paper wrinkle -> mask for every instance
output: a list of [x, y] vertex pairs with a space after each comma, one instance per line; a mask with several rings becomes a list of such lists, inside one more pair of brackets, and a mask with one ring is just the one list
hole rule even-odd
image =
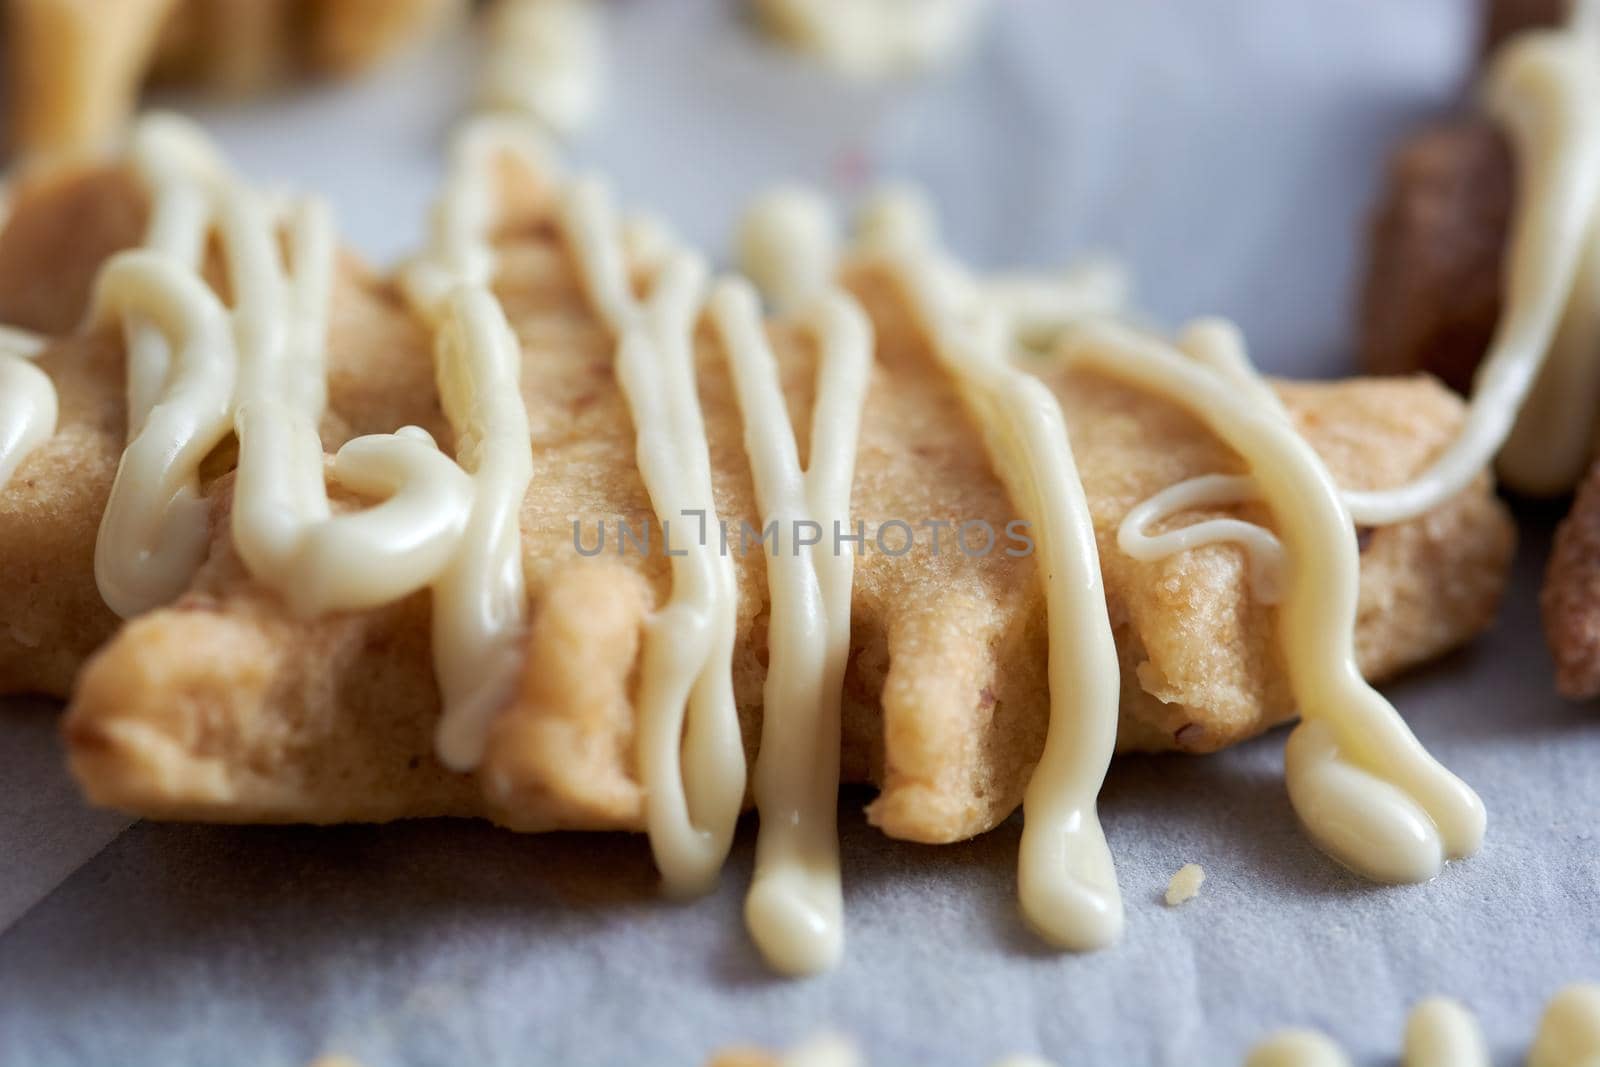
[[86, 811], [64, 768], [65, 753], [56, 729], [58, 714], [52, 702], [21, 698], [0, 698], [0, 731], [8, 770], [0, 778], [0, 935], [13, 926], [119, 836], [134, 820], [117, 813]]

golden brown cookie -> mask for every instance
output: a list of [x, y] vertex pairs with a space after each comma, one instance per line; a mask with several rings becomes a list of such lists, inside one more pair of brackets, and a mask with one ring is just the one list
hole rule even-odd
[[[447, 814], [484, 816], [519, 830], [641, 827], [633, 697], [641, 627], [669, 590], [666, 559], [634, 458], [635, 436], [612, 370], [612, 341], [586, 302], [545, 189], [524, 174], [516, 179], [517, 214], [499, 230], [497, 292], [520, 341], [535, 474], [521, 513], [530, 620], [521, 688], [494, 724], [483, 764], [473, 777], [446, 772], [432, 752], [438, 700], [429, 659], [427, 594], [379, 610], [301, 621], [245, 572], [228, 538], [226, 477], [215, 486], [212, 557], [177, 604], [129, 622], [83, 672], [65, 725], [74, 771], [92, 800], [151, 816], [229, 821], [346, 821]], [[851, 516], [864, 524], [868, 549], [857, 561], [844, 707], [843, 777], [879, 786], [869, 817], [893, 837], [951, 842], [991, 828], [1016, 808], [1043, 741], [1048, 710], [1042, 594], [1032, 558], [961, 551], [957, 525], [977, 520], [1000, 532], [1016, 516], [976, 432], [890, 275], [859, 265], [847, 277], [877, 329], [876, 359], [861, 435]], [[1115, 547], [1115, 528], [1129, 508], [1158, 489], [1193, 475], [1238, 469], [1239, 461], [1186, 413], [1111, 382], [1040, 362], [1037, 369], [1062, 402], [1094, 518], [1123, 670], [1122, 749], [1214, 751], [1292, 715], [1272, 609], [1251, 600], [1242, 552], [1220, 544], [1148, 564], [1129, 560]], [[1373, 533], [1364, 554], [1357, 641], [1362, 669], [1380, 679], [1466, 640], [1488, 623], [1504, 581], [1513, 531], [1486, 479], [1424, 518]], [[1462, 405], [1437, 385], [1418, 379], [1281, 386], [1295, 422], [1346, 486], [1387, 487], [1415, 475], [1457, 430]], [[417, 422], [439, 433], [427, 336], [382, 290], [357, 277], [336, 294], [330, 393], [344, 433]], [[701, 330], [696, 355], [717, 507], [737, 544], [740, 520], [755, 526], [756, 509], [726, 362], [712, 332]], [[758, 735], [767, 613], [764, 556], [734, 551], [740, 591], [732, 679], [748, 748]], [[792, 414], [810, 405], [815, 356], [808, 334], [782, 320], [769, 327]], [[616, 551], [620, 524], [652, 531], [655, 552]], [[575, 545], [575, 521], [587, 550], [604, 524], [607, 550], [589, 559]], [[902, 555], [902, 522], [916, 540]]]
[[10, 116], [10, 148], [19, 153], [59, 154], [79, 151], [108, 143], [126, 120], [166, 20], [175, 8], [176, 0], [120, 0], [111, 4], [92, 0], [7, 0], [3, 13]]
[[312, 70], [329, 75], [345, 75], [365, 70], [412, 45], [464, 13], [465, 0], [312, 0], [310, 11], [299, 16], [310, 23], [305, 46], [305, 60]]
[[11, 149], [20, 156], [77, 154], [105, 147], [117, 137], [134, 109], [139, 89], [152, 71], [163, 79], [201, 84], [230, 93], [256, 90], [298, 73], [342, 75], [365, 69], [426, 36], [466, 10], [464, 0], [48, 0], [5, 0], [3, 9], [10, 106]]
[[[56, 435], [26, 459], [0, 495], [0, 599], [10, 606], [0, 634], [0, 692], [40, 692], [65, 698], [85, 657], [112, 635], [117, 623], [96, 588], [92, 564], [96, 535], [127, 432], [122, 340], [114, 328], [80, 333], [96, 270], [112, 253], [140, 243], [146, 210], [145, 195], [131, 175], [118, 167], [73, 170], [24, 182], [17, 190], [12, 216], [0, 232], [0, 321], [40, 332], [52, 341], [36, 361], [55, 383], [61, 408]], [[422, 359], [391, 366], [387, 353], [393, 345], [426, 352], [427, 341], [419, 326], [398, 311], [398, 298], [354, 259], [346, 256], [339, 276], [330, 331], [329, 412], [322, 427], [329, 449], [358, 434], [389, 428], [391, 417], [439, 430], [443, 422], [432, 393], [432, 370]], [[219, 476], [232, 466], [225, 448], [207, 471]]]

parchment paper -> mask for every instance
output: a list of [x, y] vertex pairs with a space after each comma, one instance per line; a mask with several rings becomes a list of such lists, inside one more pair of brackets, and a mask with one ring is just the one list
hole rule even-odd
[[[0, 798], [0, 1064], [297, 1066], [325, 1050], [357, 1055], [368, 1065], [699, 1064], [712, 1049], [741, 1040], [786, 1045], [825, 1029], [854, 1035], [876, 1063], [978, 1067], [1006, 1052], [1039, 1052], [1064, 1065], [1235, 1065], [1253, 1040], [1284, 1024], [1324, 1026], [1368, 1064], [1392, 1063], [1408, 1003], [1431, 992], [1456, 994], [1480, 1012], [1502, 1063], [1518, 1062], [1545, 998], [1567, 981], [1599, 978], [1594, 713], [1554, 699], [1534, 603], [1549, 521], [1534, 519], [1501, 622], [1485, 641], [1390, 690], [1427, 744], [1482, 792], [1492, 815], [1487, 848], [1425, 888], [1365, 885], [1318, 854], [1298, 833], [1281, 784], [1282, 732], [1214, 758], [1131, 758], [1114, 767], [1102, 804], [1129, 909], [1127, 940], [1111, 951], [1079, 958], [1049, 953], [1021, 927], [1013, 901], [1016, 821], [976, 842], [940, 849], [894, 844], [862, 823], [862, 792], [843, 800], [849, 949], [837, 973], [800, 983], [770, 976], [747, 941], [739, 914], [752, 856], [747, 825], [717, 894], [684, 906], [659, 900], [644, 840], [617, 836], [520, 837], [466, 822], [307, 830], [133, 824], [79, 807], [61, 770], [48, 705], [13, 701], [0, 717], [6, 755]], [[1236, 316], [1268, 368], [1305, 375], [1347, 372], [1358, 231], [1387, 143], [1456, 98], [1474, 47], [1467, 0], [1004, 0], [970, 64], [941, 78], [890, 87], [851, 86], [755, 41], [727, 3], [634, 0], [612, 8], [610, 106], [603, 124], [573, 148], [713, 250], [723, 248], [735, 206], [763, 183], [795, 175], [849, 195], [876, 173], [925, 181], [945, 208], [954, 245], [982, 263], [1053, 265], [1091, 247], [1129, 260], [1144, 304], [1169, 323], [1206, 311]], [[200, 108], [246, 170], [324, 189], [356, 244], [382, 262], [414, 244], [439, 170], [443, 131], [460, 108], [473, 52], [459, 40], [352, 89], [315, 89], [236, 109]], [[1193, 860], [1209, 873], [1201, 897], [1174, 911], [1159, 902], [1170, 873]]]

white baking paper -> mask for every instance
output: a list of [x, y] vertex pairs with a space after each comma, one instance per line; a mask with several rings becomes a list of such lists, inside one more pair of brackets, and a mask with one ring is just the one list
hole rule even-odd
[[[1536, 595], [1549, 518], [1533, 519], [1503, 618], [1483, 642], [1390, 689], [1426, 743], [1482, 792], [1492, 816], [1486, 849], [1425, 887], [1379, 888], [1353, 878], [1316, 852], [1297, 831], [1281, 782], [1281, 732], [1217, 757], [1124, 759], [1114, 767], [1102, 805], [1128, 905], [1128, 937], [1115, 949], [1082, 958], [1049, 952], [1021, 926], [1013, 898], [1017, 821], [975, 842], [938, 849], [890, 842], [863, 824], [859, 791], [842, 805], [849, 948], [837, 973], [797, 982], [771, 976], [745, 937], [739, 911], [752, 860], [748, 825], [716, 894], [686, 905], [659, 900], [642, 838], [589, 835], [526, 837], [454, 822], [318, 830], [134, 825], [77, 806], [59, 764], [46, 706], [12, 702], [0, 717], [8, 763], [0, 787], [0, 1064], [297, 1067], [319, 1052], [344, 1051], [372, 1067], [408, 1065], [694, 1065], [731, 1042], [787, 1045], [826, 1029], [855, 1036], [876, 1064], [980, 1067], [1007, 1052], [1037, 1052], [1070, 1067], [1236, 1065], [1251, 1042], [1280, 1025], [1321, 1026], [1346, 1042], [1363, 1065], [1393, 1063], [1406, 1007], [1424, 994], [1452, 993], [1481, 1013], [1500, 1063], [1518, 1062], [1545, 998], [1565, 982], [1600, 978], [1596, 711], [1557, 701], [1537, 625]], [[603, 123], [573, 147], [575, 165], [609, 169], [628, 196], [660, 210], [707, 248], [723, 248], [738, 203], [769, 181], [801, 177], [849, 197], [878, 175], [914, 178], [933, 189], [955, 246], [985, 266], [1056, 265], [1089, 249], [1130, 262], [1142, 302], [1167, 323], [1214, 311], [1238, 318], [1266, 368], [1300, 374], [1348, 373], [1361, 225], [1388, 143], [1458, 99], [1473, 53], [1474, 6], [1465, 0], [994, 0], [994, 20], [967, 65], [940, 77], [892, 86], [850, 85], [754, 39], [731, 2], [621, 0], [610, 7], [609, 105]], [[415, 244], [439, 168], [444, 135], [470, 84], [471, 45], [462, 39], [353, 87], [319, 87], [240, 107], [199, 109], [247, 171], [324, 190], [356, 245], [381, 262]], [[1175, 910], [1160, 903], [1169, 875], [1189, 861], [1208, 871], [1200, 897]]]

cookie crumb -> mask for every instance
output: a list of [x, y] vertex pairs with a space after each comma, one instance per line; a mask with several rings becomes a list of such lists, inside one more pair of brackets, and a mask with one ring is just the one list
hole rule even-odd
[[722, 1051], [713, 1058], [709, 1067], [863, 1067], [863, 1060], [859, 1051], [851, 1040], [831, 1034], [823, 1034], [812, 1038], [782, 1055], [769, 1053], [755, 1048], [733, 1048]]
[[1199, 864], [1187, 863], [1172, 876], [1165, 894], [1165, 902], [1168, 907], [1178, 907], [1197, 896], [1205, 879], [1205, 871]]

